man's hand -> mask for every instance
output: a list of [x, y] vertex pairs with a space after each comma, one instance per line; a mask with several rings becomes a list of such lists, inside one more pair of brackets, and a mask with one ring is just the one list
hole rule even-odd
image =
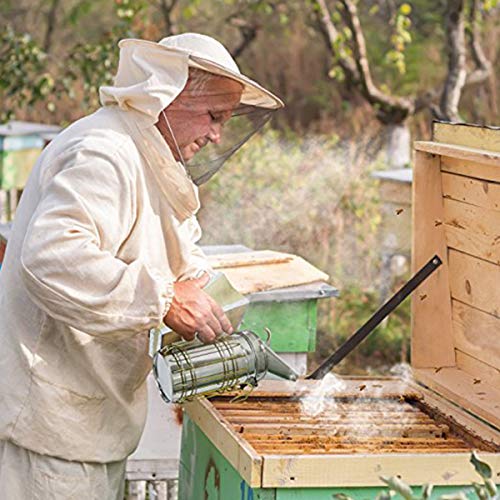
[[164, 323], [174, 331], [187, 340], [192, 340], [197, 332], [200, 340], [205, 343], [211, 342], [222, 333], [232, 333], [233, 329], [228, 319], [219, 305], [205, 292], [201, 289], [209, 282], [209, 276], [205, 273], [201, 278], [174, 283], [174, 295], [172, 303], [167, 314], [164, 319]]

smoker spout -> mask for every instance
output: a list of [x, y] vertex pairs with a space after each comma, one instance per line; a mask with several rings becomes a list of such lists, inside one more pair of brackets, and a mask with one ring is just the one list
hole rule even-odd
[[266, 353], [267, 361], [267, 372], [282, 378], [294, 381], [298, 379], [299, 375], [295, 370], [291, 367], [281, 358], [268, 346], [264, 344]]

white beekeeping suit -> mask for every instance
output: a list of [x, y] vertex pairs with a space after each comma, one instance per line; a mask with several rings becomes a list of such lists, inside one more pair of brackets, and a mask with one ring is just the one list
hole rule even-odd
[[[124, 460], [136, 448], [146, 419], [146, 379], [150, 366], [147, 331], [160, 325], [172, 302], [174, 281], [189, 279], [208, 266], [196, 243], [201, 233], [194, 214], [200, 209], [197, 188], [182, 162], [177, 162], [156, 124], [162, 111], [184, 90], [191, 67], [232, 78], [243, 84], [241, 104], [273, 110], [283, 106], [280, 100], [241, 74], [223, 45], [204, 35], [186, 34], [168, 38], [159, 43], [125, 39], [120, 44], [120, 60], [114, 86], [101, 88], [102, 108], [68, 127], [45, 149], [31, 175], [19, 205], [0, 276], [0, 499], [40, 498], [122, 498]], [[216, 168], [202, 174], [206, 180]]]

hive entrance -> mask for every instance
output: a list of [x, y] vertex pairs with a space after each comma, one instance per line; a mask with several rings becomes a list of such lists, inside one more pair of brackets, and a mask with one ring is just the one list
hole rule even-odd
[[330, 454], [375, 453], [451, 453], [468, 452], [473, 449], [484, 451], [497, 451], [495, 447], [468, 433], [451, 419], [428, 407], [413, 395], [389, 397], [350, 397], [336, 396], [332, 405], [317, 415], [312, 416], [304, 413], [297, 397], [264, 397], [252, 396], [242, 402], [231, 402], [230, 397], [218, 397], [211, 400], [215, 408], [259, 454]]

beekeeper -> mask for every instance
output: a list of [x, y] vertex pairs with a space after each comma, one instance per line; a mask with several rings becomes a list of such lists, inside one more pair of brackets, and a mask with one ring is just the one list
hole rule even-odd
[[156, 43], [140, 40], [121, 40], [119, 65], [114, 85], [100, 88], [102, 108], [68, 127], [44, 151], [32, 173], [20, 202], [0, 277], [0, 499], [123, 499], [125, 458], [136, 449], [144, 425], [147, 407], [145, 379], [152, 365], [148, 350], [148, 331], [164, 322], [189, 340], [196, 334], [205, 342], [233, 329], [219, 306], [202, 290], [209, 267], [196, 243], [201, 233], [195, 218], [199, 205], [197, 185], [209, 179], [221, 166], [283, 103], [274, 95], [242, 74], [228, 52], [218, 41], [200, 34], [181, 34]]

